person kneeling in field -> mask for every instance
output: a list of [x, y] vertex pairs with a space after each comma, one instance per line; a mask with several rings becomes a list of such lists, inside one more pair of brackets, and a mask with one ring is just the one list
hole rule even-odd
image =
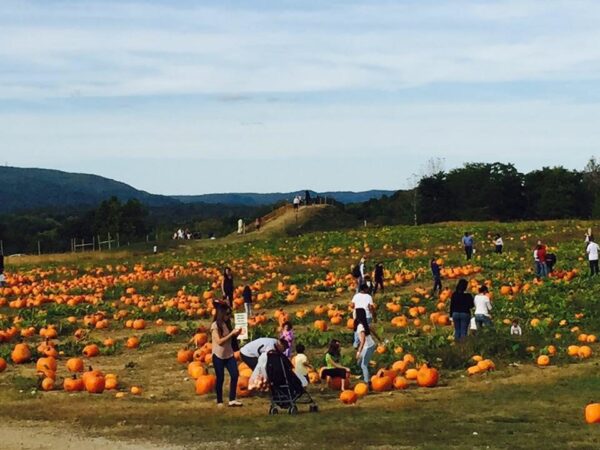
[[350, 373], [350, 369], [344, 366], [339, 363], [341, 355], [340, 346], [341, 348], [340, 340], [332, 339], [329, 345], [328, 350], [325, 356], [326, 367], [321, 370], [320, 379], [341, 378], [341, 387], [342, 391], [345, 390], [345, 385], [346, 379]]
[[259, 358], [263, 353], [267, 353], [272, 350], [276, 349], [282, 353], [286, 351], [288, 347], [287, 341], [283, 339], [279, 339], [265, 337], [249, 342], [240, 349], [240, 355], [242, 360], [253, 370], [256, 368]]

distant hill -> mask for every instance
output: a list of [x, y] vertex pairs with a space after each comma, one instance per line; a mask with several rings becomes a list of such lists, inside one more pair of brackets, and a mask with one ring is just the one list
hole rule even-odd
[[121, 200], [137, 199], [149, 206], [166, 206], [180, 204], [177, 200], [167, 196], [155, 195], [134, 188], [124, 183], [96, 175], [71, 173], [55, 170], [31, 168], [0, 167], [0, 213], [29, 210], [42, 208], [57, 207], [95, 206], [100, 202], [114, 195]]
[[[273, 204], [282, 201], [291, 201], [297, 195], [305, 196], [305, 190], [283, 193], [221, 193], [197, 195], [181, 195], [172, 197], [184, 203], [199, 203], [222, 204], [238, 205], [257, 206]], [[317, 196], [332, 198], [341, 203], [357, 203], [379, 198], [393, 195], [396, 191], [380, 190], [373, 190], [358, 192], [345, 191], [325, 192], [317, 192], [309, 190], [312, 199]]]

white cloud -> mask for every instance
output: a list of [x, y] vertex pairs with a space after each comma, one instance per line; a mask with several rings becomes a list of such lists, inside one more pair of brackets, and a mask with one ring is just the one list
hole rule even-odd
[[[398, 89], [438, 82], [474, 82], [596, 79], [600, 64], [600, 27], [600, 3], [593, 1], [511, 1], [477, 2], [463, 0], [443, 2], [386, 2], [335, 4], [292, 9], [276, 8], [262, 10], [221, 5], [199, 6], [192, 2], [135, 3], [105, 2], [28, 2], [26, 7], [11, 1], [0, 15], [2, 38], [0, 46], [0, 98], [40, 98], [78, 95], [103, 97], [148, 95], [295, 92], [364, 89]], [[18, 21], [11, 20], [16, 15], [22, 18]]]

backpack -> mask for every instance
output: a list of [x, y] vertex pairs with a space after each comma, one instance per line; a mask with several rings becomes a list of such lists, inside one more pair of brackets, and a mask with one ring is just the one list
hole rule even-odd
[[352, 269], [351, 273], [354, 278], [358, 278], [361, 276], [360, 267], [357, 263]]

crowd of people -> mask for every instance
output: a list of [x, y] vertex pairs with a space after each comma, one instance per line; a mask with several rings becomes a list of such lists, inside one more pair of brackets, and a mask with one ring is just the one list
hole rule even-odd
[[[295, 343], [293, 324], [287, 319], [279, 322], [279, 335], [275, 337], [261, 337], [247, 343], [240, 348], [238, 337], [243, 330], [233, 328], [231, 321], [235, 288], [231, 267], [224, 267], [221, 284], [222, 300], [215, 302], [216, 313], [211, 328], [214, 367], [217, 380], [216, 392], [218, 405], [223, 406], [223, 387], [226, 369], [230, 375], [229, 406], [235, 407], [243, 405], [236, 398], [238, 370], [234, 355], [239, 350], [241, 360], [251, 369], [256, 380], [264, 381], [267, 356], [274, 351], [292, 360], [294, 373], [305, 387], [308, 383], [308, 373], [315, 369], [310, 363], [303, 343]], [[377, 320], [377, 312], [373, 298], [379, 292], [385, 292], [385, 270], [382, 262], [376, 262], [372, 272], [367, 269], [367, 259], [364, 255], [350, 270], [356, 284], [356, 290], [349, 304], [352, 312], [354, 334], [353, 341], [356, 363], [361, 372], [359, 376], [370, 386], [371, 372], [371, 360], [379, 343], [384, 342], [372, 326]], [[449, 316], [454, 328], [454, 338], [457, 343], [469, 335], [493, 326], [492, 316], [493, 304], [487, 285], [481, 286], [475, 296], [468, 292], [469, 282], [461, 277], [451, 293]], [[324, 357], [320, 377], [325, 380], [339, 379], [343, 390], [348, 386], [352, 369], [342, 364], [342, 346], [339, 340], [331, 339]], [[552, 271], [557, 257], [539, 240], [533, 250], [534, 273], [537, 278], [544, 278]], [[598, 254], [600, 249], [590, 232], [585, 239], [585, 249], [589, 262], [591, 275], [598, 275]], [[442, 261], [433, 256], [430, 261], [430, 267], [433, 278], [433, 295], [439, 294], [442, 290]], [[473, 233], [465, 232], [462, 241], [467, 261], [471, 260], [476, 251]], [[247, 284], [242, 291], [245, 311], [249, 318], [252, 313], [252, 288]], [[500, 234], [495, 234], [492, 243], [495, 254], [503, 254], [504, 243]], [[523, 333], [516, 317], [511, 323], [510, 335], [519, 336]]]

